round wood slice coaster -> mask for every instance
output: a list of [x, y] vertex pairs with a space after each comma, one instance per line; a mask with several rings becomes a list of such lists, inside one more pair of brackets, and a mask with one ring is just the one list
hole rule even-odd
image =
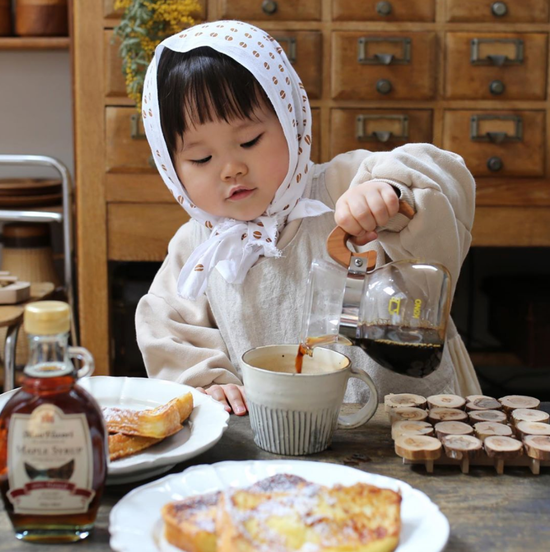
[[454, 408], [459, 409], [463, 408], [466, 402], [464, 398], [457, 395], [447, 394], [441, 394], [437, 395], [432, 395], [427, 398], [428, 405], [432, 408], [438, 407], [449, 408]]
[[395, 452], [400, 456], [409, 460], [434, 460], [440, 457], [441, 453], [442, 445], [440, 441], [433, 437], [422, 435], [400, 435], [395, 442]]
[[496, 399], [492, 397], [484, 396], [469, 396], [465, 408], [468, 411], [498, 410], [502, 410], [502, 404]]
[[470, 435], [474, 432], [473, 428], [469, 425], [465, 423], [458, 421], [446, 421], [437, 423], [434, 427], [435, 432], [438, 438], [441, 439], [448, 435]]
[[540, 400], [530, 396], [516, 395], [511, 395], [500, 398], [499, 400], [503, 407], [507, 411], [523, 408], [528, 409], [535, 409], [539, 408], [540, 404]]
[[507, 416], [503, 411], [499, 410], [475, 410], [469, 412], [470, 423], [486, 422], [501, 423], [507, 423]]
[[516, 409], [511, 412], [511, 420], [514, 425], [522, 421], [533, 422], [537, 422], [548, 423], [550, 419], [550, 415], [542, 410], [530, 409]]
[[428, 419], [431, 423], [436, 424], [443, 421], [457, 421], [464, 422], [468, 420], [468, 416], [462, 409], [452, 408], [435, 407], [431, 408], [428, 414]]
[[426, 398], [420, 395], [408, 393], [402, 393], [400, 394], [390, 394], [385, 396], [384, 400], [384, 404], [385, 412], [389, 412], [392, 408], [407, 407], [415, 407], [423, 409], [426, 405]]
[[510, 426], [501, 423], [489, 422], [479, 422], [474, 424], [473, 428], [477, 437], [483, 441], [490, 436], [503, 436], [510, 437], [514, 434]]
[[471, 435], [447, 435], [442, 438], [442, 444], [448, 457], [461, 460], [465, 455], [469, 456], [473, 456], [482, 449], [482, 441]]
[[415, 407], [400, 407], [392, 409], [389, 413], [391, 425], [397, 421], [401, 421], [405, 420], [412, 421], [424, 421], [428, 416], [428, 412], [423, 409]]
[[407, 434], [408, 435], [433, 435], [434, 430], [431, 424], [427, 422], [423, 421], [413, 421], [403, 420], [401, 421], [397, 421], [393, 424], [391, 429], [392, 439], [397, 439], [401, 435]]
[[550, 436], [550, 424], [539, 422], [535, 422], [521, 421], [515, 426], [517, 431], [519, 435], [523, 438], [528, 435]]
[[540, 460], [550, 460], [550, 436], [532, 435], [527, 435], [524, 439], [525, 448], [529, 457], [534, 458]]
[[511, 437], [494, 435], [486, 438], [484, 442], [484, 447], [486, 452], [489, 457], [496, 457], [505, 459], [515, 457], [523, 453], [523, 443]]

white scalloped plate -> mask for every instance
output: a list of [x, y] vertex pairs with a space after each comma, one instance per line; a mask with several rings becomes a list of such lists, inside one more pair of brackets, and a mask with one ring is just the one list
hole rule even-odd
[[336, 484], [352, 485], [358, 481], [401, 492], [403, 498], [401, 511], [402, 523], [400, 543], [395, 552], [441, 552], [446, 545], [450, 531], [448, 521], [435, 504], [424, 493], [397, 479], [364, 472], [350, 467], [327, 463], [292, 460], [275, 461], [230, 461], [190, 467], [179, 474], [173, 474], [135, 489], [121, 499], [111, 510], [109, 528], [111, 536], [110, 547], [117, 552], [178, 552], [176, 548], [167, 543], [163, 536], [163, 524], [160, 514], [161, 507], [168, 502], [229, 487], [243, 487], [278, 473], [286, 473], [298, 475], [310, 481], [329, 486]]
[[[221, 437], [226, 428], [229, 415], [220, 403], [188, 386], [163, 380], [140, 378], [96, 376], [79, 379], [79, 385], [91, 393], [101, 406], [129, 408], [137, 410], [153, 408], [187, 392], [192, 392], [194, 405], [193, 412], [181, 431], [136, 455], [109, 463], [107, 484], [119, 484], [137, 481], [155, 476], [169, 470], [178, 463], [196, 456], [214, 446]], [[11, 391], [0, 395], [0, 411], [8, 398], [16, 391]]]

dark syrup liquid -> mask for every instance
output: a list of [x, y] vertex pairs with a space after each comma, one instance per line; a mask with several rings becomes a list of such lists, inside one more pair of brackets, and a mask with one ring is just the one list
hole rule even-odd
[[359, 338], [353, 343], [360, 347], [376, 362], [382, 366], [400, 374], [421, 378], [430, 374], [440, 365], [444, 347], [444, 342], [441, 338], [438, 330], [427, 328], [400, 327], [387, 325], [365, 325], [360, 327]]

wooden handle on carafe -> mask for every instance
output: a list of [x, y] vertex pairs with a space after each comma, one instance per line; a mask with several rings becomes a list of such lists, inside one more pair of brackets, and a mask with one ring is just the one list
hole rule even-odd
[[[352, 236], [344, 231], [341, 227], [336, 227], [328, 236], [326, 245], [327, 251], [332, 259], [346, 268], [348, 268], [351, 259], [352, 253], [347, 246], [347, 242]], [[353, 256], [363, 258], [367, 260], [367, 272], [375, 268], [377, 255], [375, 251], [368, 251], [363, 253], [354, 253]], [[412, 219], [415, 213], [412, 207], [407, 203], [400, 199], [398, 212], [406, 216], [407, 218]]]

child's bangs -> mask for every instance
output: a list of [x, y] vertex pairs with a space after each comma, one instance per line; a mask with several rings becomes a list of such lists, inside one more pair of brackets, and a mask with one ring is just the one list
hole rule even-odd
[[254, 119], [255, 110], [265, 105], [273, 109], [265, 93], [250, 71], [229, 57], [206, 46], [187, 53], [177, 53], [167, 49], [162, 54], [158, 71], [158, 87], [162, 129], [171, 157], [177, 150], [178, 138], [183, 139], [184, 132], [191, 126], [197, 126], [210, 122], [221, 121], [230, 122], [237, 119]]
[[184, 127], [183, 132], [191, 125], [195, 126], [209, 122], [222, 121], [229, 122], [240, 119], [253, 119], [255, 111], [268, 101], [265, 94], [250, 72], [241, 66], [239, 71], [227, 66], [225, 72], [221, 71], [217, 74], [207, 67], [193, 75], [189, 80], [182, 99], [184, 115]]

